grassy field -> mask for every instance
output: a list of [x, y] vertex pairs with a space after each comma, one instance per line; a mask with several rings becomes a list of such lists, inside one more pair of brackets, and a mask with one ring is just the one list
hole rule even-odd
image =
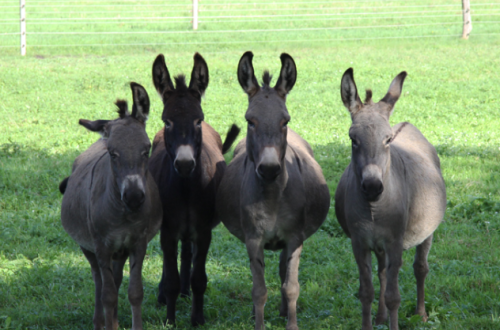
[[[476, 24], [470, 41], [460, 40], [460, 17], [425, 21], [436, 25], [393, 28], [306, 31], [299, 28], [361, 26], [409, 23], [420, 24], [421, 20], [380, 21], [371, 16], [368, 20], [311, 21], [282, 18], [289, 32], [223, 33], [213, 31], [281, 28], [270, 22], [200, 24], [200, 33], [122, 36], [85, 35], [78, 37], [78, 44], [142, 43], [151, 45], [63, 47], [76, 42], [62, 35], [34, 35], [32, 44], [62, 45], [58, 47], [30, 47], [25, 58], [18, 57], [17, 36], [1, 38], [0, 80], [0, 329], [89, 329], [92, 325], [94, 287], [88, 262], [60, 224], [61, 196], [57, 188], [60, 180], [69, 174], [73, 159], [99, 137], [77, 124], [79, 119], [108, 119], [116, 117], [113, 102], [118, 98], [131, 99], [128, 83], [134, 81], [144, 85], [150, 94], [152, 108], [147, 130], [151, 139], [162, 126], [161, 115], [162, 106], [151, 81], [151, 65], [158, 52], [164, 53], [171, 74], [190, 73], [193, 53], [198, 50], [207, 61], [210, 71], [210, 84], [202, 104], [206, 121], [223, 134], [233, 121], [243, 128], [247, 99], [237, 82], [236, 65], [244, 51], [253, 49], [256, 73], [268, 69], [276, 76], [280, 67], [279, 54], [286, 51], [293, 56], [298, 68], [298, 80], [288, 99], [287, 105], [292, 118], [290, 126], [311, 143], [333, 195], [338, 181], [350, 158], [350, 143], [347, 134], [351, 118], [341, 103], [339, 87], [342, 73], [351, 66], [359, 89], [372, 88], [376, 100], [384, 95], [394, 77], [405, 69], [409, 74], [391, 120], [392, 124], [407, 120], [417, 126], [438, 150], [447, 187], [448, 207], [443, 224], [438, 228], [429, 258], [431, 270], [427, 279], [426, 300], [429, 322], [424, 324], [412, 316], [416, 303], [416, 288], [412, 265], [414, 249], [405, 253], [400, 276], [401, 297], [400, 322], [401, 329], [500, 329], [500, 121], [497, 101], [500, 90], [500, 24]], [[361, 307], [357, 298], [358, 273], [349, 241], [337, 224], [333, 206], [322, 228], [305, 243], [300, 268], [301, 295], [297, 304], [300, 329], [357, 329], [361, 323]], [[251, 314], [251, 276], [245, 247], [220, 224], [215, 230], [207, 266], [209, 280], [205, 308], [207, 323], [202, 329], [254, 329]], [[167, 310], [156, 306], [157, 285], [161, 274], [161, 249], [157, 237], [150, 243], [143, 271], [145, 292], [143, 311], [145, 329], [162, 329]], [[278, 316], [280, 293], [277, 253], [266, 252], [266, 278], [269, 294], [265, 317], [267, 329], [284, 329], [286, 321]], [[127, 272], [120, 292], [119, 311], [120, 328], [131, 328], [131, 319], [126, 292]], [[189, 30], [189, 21], [168, 26], [146, 27], [137, 23], [122, 23], [123, 30]], [[189, 328], [190, 302], [180, 299], [178, 303], [178, 328]], [[116, 31], [119, 24], [104, 25], [82, 24], [89, 31]], [[62, 26], [41, 24], [33, 27], [31, 31], [62, 31]], [[365, 2], [356, 6], [396, 6], [402, 2]], [[494, 13], [498, 6], [477, 6], [485, 12]], [[493, 21], [495, 17], [479, 16], [478, 21]], [[416, 1], [411, 4], [427, 4], [431, 1]], [[68, 23], [63, 29], [77, 29]], [[0, 18], [10, 18], [5, 10]], [[458, 22], [454, 25], [438, 24], [445, 22]], [[376, 291], [379, 281], [374, 277]]]

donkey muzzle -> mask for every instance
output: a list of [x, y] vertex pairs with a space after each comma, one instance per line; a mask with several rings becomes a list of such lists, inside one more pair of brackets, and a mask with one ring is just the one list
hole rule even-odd
[[196, 161], [194, 157], [194, 151], [192, 147], [188, 145], [181, 145], [177, 150], [176, 157], [174, 161], [174, 167], [177, 173], [182, 177], [189, 177], [194, 171], [196, 165]]
[[379, 180], [374, 178], [369, 178], [371, 179], [363, 180], [361, 185], [363, 193], [364, 193], [368, 201], [374, 201], [378, 200], [384, 189], [383, 183]]
[[378, 166], [370, 164], [366, 166], [363, 170], [361, 184], [361, 188], [366, 197], [368, 201], [377, 201], [384, 190], [384, 187], [382, 179], [382, 172]]
[[281, 166], [276, 148], [272, 147], [265, 147], [262, 153], [261, 159], [256, 169], [257, 175], [261, 178], [266, 181], [274, 181], [281, 172]]
[[145, 200], [145, 190], [142, 178], [138, 175], [127, 175], [125, 179], [122, 184], [121, 191], [121, 199], [127, 206], [131, 210], [136, 210], [141, 207]]

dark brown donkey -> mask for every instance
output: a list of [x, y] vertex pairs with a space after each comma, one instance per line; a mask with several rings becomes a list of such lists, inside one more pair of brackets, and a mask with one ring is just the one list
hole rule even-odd
[[217, 214], [230, 232], [246, 244], [253, 281], [252, 297], [254, 305], [255, 321], [255, 329], [264, 329], [264, 306], [267, 299], [267, 292], [264, 276], [264, 249], [276, 250], [281, 249], [279, 270], [282, 286], [281, 290], [282, 300], [279, 311], [281, 316], [288, 316], [287, 330], [297, 329], [296, 304], [299, 295], [298, 270], [303, 241], [316, 232], [325, 219], [330, 206], [330, 194], [321, 170], [308, 143], [287, 126], [290, 119], [285, 103], [287, 94], [292, 88], [296, 80], [296, 67], [292, 57], [283, 53], [281, 57], [282, 66], [280, 75], [274, 88], [270, 87], [271, 78], [268, 72], [264, 72], [262, 88], [257, 82], [252, 64], [253, 53], [247, 52], [241, 57], [238, 68], [238, 77], [240, 84], [249, 97], [249, 104], [245, 117], [248, 123], [247, 137], [238, 144], [231, 162], [221, 183], [217, 198]]
[[122, 281], [124, 264], [130, 256], [130, 282], [128, 290], [128, 297], [132, 307], [132, 330], [142, 330], [141, 309], [143, 290], [141, 272], [148, 242], [155, 236], [161, 226], [162, 212], [158, 189], [148, 170], [148, 158], [151, 144], [145, 130], [145, 126], [150, 106], [148, 95], [143, 87], [135, 83], [131, 83], [134, 102], [131, 115], [128, 110], [126, 101], [117, 101], [120, 119], [91, 121], [82, 119], [78, 122], [91, 131], [100, 133], [102, 137], [74, 160], [72, 175], [61, 182], [60, 189], [64, 194], [61, 210], [61, 218], [63, 227], [78, 244], [91, 265], [95, 288], [94, 329], [118, 329], [117, 307], [118, 291]]
[[[196, 53], [189, 88], [185, 82], [185, 78], [182, 74], [175, 78], [176, 88], [172, 82], [162, 54], [158, 56], [153, 65], [153, 82], [164, 103], [162, 118], [165, 126], [154, 138], [150, 169], [159, 188], [164, 211], [163, 222], [161, 229], [161, 244], [164, 256], [162, 279], [159, 285], [158, 303], [167, 305], [167, 316], [166, 323], [175, 324], [176, 301], [180, 293], [188, 297], [190, 286], [193, 292], [191, 321], [192, 325], [200, 325], [205, 323], [203, 311], [203, 298], [207, 285], [207, 276], [205, 270], [206, 259], [211, 239], [211, 230], [220, 222], [214, 217], [215, 209], [215, 196], [226, 166], [223, 156], [237, 137], [239, 130], [235, 125], [231, 128], [223, 145], [219, 134], [204, 121], [204, 116], [201, 106], [201, 98], [208, 85], [209, 79], [208, 67], [202, 56]], [[177, 265], [177, 247], [180, 239], [182, 241], [180, 277]], [[191, 264], [193, 268], [190, 274]]]
[[432, 242], [433, 233], [442, 221], [446, 207], [446, 194], [444, 181], [441, 174], [439, 159], [435, 149], [416, 127], [408, 123], [400, 123], [391, 128], [389, 118], [401, 93], [406, 72], [402, 72], [392, 81], [388, 92], [380, 102], [374, 103], [371, 99], [372, 92], [368, 90], [365, 104], [360, 101], [351, 68], [343, 74], [341, 85], [341, 96], [344, 104], [351, 114], [352, 124], [349, 131], [349, 135], [352, 142], [352, 160], [344, 173], [337, 188], [335, 198], [335, 208], [338, 221], [351, 240], [354, 255], [359, 268], [360, 280], [359, 296], [362, 306], [362, 330], [372, 329], [371, 314], [371, 306], [374, 296], [371, 273], [371, 251], [374, 251], [378, 261], [378, 274], [381, 288], [378, 311], [375, 322], [379, 324], [386, 322], [389, 314], [391, 330], [398, 329], [398, 310], [400, 303], [400, 296], [398, 288], [398, 273], [402, 263], [402, 251], [416, 246], [415, 260], [413, 265], [417, 284], [417, 304], [416, 313], [427, 319], [424, 302], [424, 281], [429, 270], [427, 258]]

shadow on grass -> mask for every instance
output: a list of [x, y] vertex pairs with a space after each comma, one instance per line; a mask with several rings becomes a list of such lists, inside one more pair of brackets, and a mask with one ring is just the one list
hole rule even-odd
[[[63, 230], [60, 221], [60, 208], [61, 196], [57, 188], [60, 181], [70, 173], [72, 162], [79, 152], [58, 153], [51, 149], [36, 150], [14, 144], [0, 146], [0, 209], [3, 217], [0, 223], [0, 304], [3, 316], [9, 316], [10, 328], [83, 329], [91, 328], [94, 300], [94, 286], [88, 264], [76, 245]], [[483, 322], [499, 304], [492, 300], [498, 290], [492, 272], [498, 268], [498, 259], [486, 258], [494, 254], [482, 252], [493, 250], [482, 245], [487, 230], [498, 243], [498, 218], [493, 216], [499, 207], [498, 194], [488, 194], [498, 192], [499, 172], [498, 151], [492, 148], [462, 148], [438, 144], [437, 148], [448, 187], [449, 208], [446, 216], [467, 224], [482, 217], [490, 221], [489, 227], [479, 227], [474, 231], [447, 223], [441, 225], [431, 257], [435, 260], [427, 293], [431, 310], [439, 314], [434, 318], [443, 321], [465, 313], [472, 318], [474, 313], [481, 317], [475, 320]], [[308, 240], [304, 249], [299, 279], [303, 288], [299, 300], [299, 325], [317, 327], [320, 322], [358, 324], [360, 309], [355, 295], [357, 290], [357, 273], [348, 242], [337, 223], [332, 208], [327, 220], [318, 233]], [[205, 298], [206, 328], [252, 327], [251, 308], [251, 278], [245, 246], [221, 227], [215, 230], [207, 264], [209, 284]], [[143, 305], [143, 319], [148, 328], [160, 329], [166, 314], [166, 308], [157, 308], [156, 299], [162, 259], [157, 235], [148, 247], [148, 257], [143, 270], [145, 294]], [[332, 143], [313, 146], [316, 158], [322, 167], [333, 197], [340, 176], [349, 162], [350, 146]], [[279, 317], [277, 311], [280, 301], [280, 286], [278, 272], [279, 253], [266, 252], [266, 281], [269, 292], [265, 321], [273, 328], [284, 328], [285, 320]], [[126, 293], [129, 275], [125, 275], [119, 298], [119, 318], [122, 326], [131, 327], [130, 309]], [[405, 298], [402, 311], [410, 313], [414, 305], [414, 281], [409, 268], [401, 274], [403, 291], [412, 295]], [[189, 328], [190, 300], [178, 299], [178, 328]], [[405, 259], [410, 265], [413, 253], [407, 253]], [[470, 169], [470, 174], [463, 175], [464, 170]], [[325, 230], [333, 239], [320, 232]], [[0, 328], [6, 319], [0, 319]], [[468, 195], [477, 196], [470, 200]]]

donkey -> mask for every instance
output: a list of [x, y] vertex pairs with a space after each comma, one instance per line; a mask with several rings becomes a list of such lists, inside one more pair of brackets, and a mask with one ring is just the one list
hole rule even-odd
[[[219, 222], [215, 217], [215, 196], [226, 167], [223, 155], [229, 149], [239, 133], [239, 129], [234, 124], [229, 132], [223, 145], [219, 134], [208, 124], [204, 121], [204, 114], [201, 107], [201, 98], [208, 85], [209, 79], [208, 67], [202, 56], [196, 52], [189, 87], [185, 84], [185, 77], [181, 75], [175, 77], [176, 87], [172, 83], [163, 54], [158, 55], [152, 67], [153, 82], [164, 104], [162, 119], [166, 126], [155, 135], [150, 165], [150, 170], [160, 190], [160, 196], [164, 211], [160, 237], [163, 254], [163, 271], [159, 289], [158, 303], [167, 305], [167, 316], [166, 323], [175, 325], [176, 302], [179, 295], [189, 296], [190, 286], [193, 292], [191, 322], [193, 326], [205, 324], [203, 312], [204, 295], [207, 285], [205, 266], [208, 251], [211, 241], [211, 231]], [[182, 241], [180, 277], [177, 265], [177, 247], [180, 239]]]
[[95, 284], [95, 308], [93, 320], [94, 329], [118, 329], [117, 305], [119, 288], [122, 281], [124, 264], [130, 256], [130, 282], [128, 290], [128, 297], [132, 307], [132, 330], [142, 330], [141, 307], [143, 296], [141, 272], [148, 242], [155, 236], [161, 226], [162, 210], [158, 189], [148, 169], [148, 160], [151, 144], [145, 130], [145, 125], [149, 112], [150, 102], [146, 91], [140, 84], [130, 83], [134, 100], [132, 113], [129, 113], [126, 101], [117, 100], [119, 118], [115, 120], [100, 120], [92, 121], [80, 119], [79, 124], [92, 131], [100, 133], [102, 137], [76, 158], [70, 177], [63, 180], [59, 188], [64, 193], [61, 210], [61, 218], [63, 227], [78, 244], [91, 265], [92, 273]]
[[295, 84], [297, 72], [295, 64], [291, 56], [285, 53], [281, 54], [281, 73], [274, 88], [270, 87], [271, 75], [266, 71], [263, 76], [263, 87], [259, 86], [252, 65], [253, 52], [246, 52], [239, 61], [238, 70], [238, 81], [249, 98], [249, 105], [245, 117], [248, 123], [247, 136], [236, 147], [233, 158], [226, 171], [217, 196], [217, 212], [221, 220], [230, 232], [246, 244], [253, 281], [252, 295], [255, 318], [255, 329], [264, 329], [264, 306], [267, 299], [267, 292], [264, 276], [264, 249], [275, 250], [282, 249], [280, 256], [279, 274], [281, 279], [281, 304], [279, 311], [281, 316], [288, 316], [286, 330], [297, 329], [296, 302], [299, 296], [298, 269], [303, 242], [319, 228], [325, 219], [330, 206], [330, 194], [320, 167], [315, 160], [310, 145], [295, 132], [287, 126], [290, 116], [285, 105], [286, 97]]
[[362, 305], [362, 329], [372, 329], [371, 316], [371, 304], [374, 298], [374, 292], [371, 275], [371, 251], [374, 251], [378, 261], [378, 273], [380, 284], [380, 296], [376, 324], [386, 323], [389, 309], [390, 330], [398, 329], [398, 309], [400, 305], [400, 294], [398, 288], [398, 273], [402, 263], [402, 251], [417, 246], [413, 267], [417, 283], [417, 305], [415, 313], [422, 316], [423, 321], [427, 321], [424, 302], [424, 282], [429, 270], [427, 258], [432, 242], [433, 234], [443, 218], [446, 207], [446, 196], [445, 185], [440, 168], [440, 161], [435, 149], [416, 127], [406, 122], [398, 124], [391, 128], [389, 118], [401, 94], [403, 83], [407, 73], [402, 71], [392, 82], [386, 95], [377, 104], [372, 101], [372, 92], [367, 90], [365, 103], [362, 103], [358, 95], [351, 68], [344, 73], [341, 83], [341, 95], [343, 103], [351, 114], [352, 124], [349, 131], [349, 135], [352, 142], [352, 155], [351, 162], [341, 177], [335, 196], [335, 209], [337, 218], [341, 226], [351, 241], [360, 276], [359, 298]]

